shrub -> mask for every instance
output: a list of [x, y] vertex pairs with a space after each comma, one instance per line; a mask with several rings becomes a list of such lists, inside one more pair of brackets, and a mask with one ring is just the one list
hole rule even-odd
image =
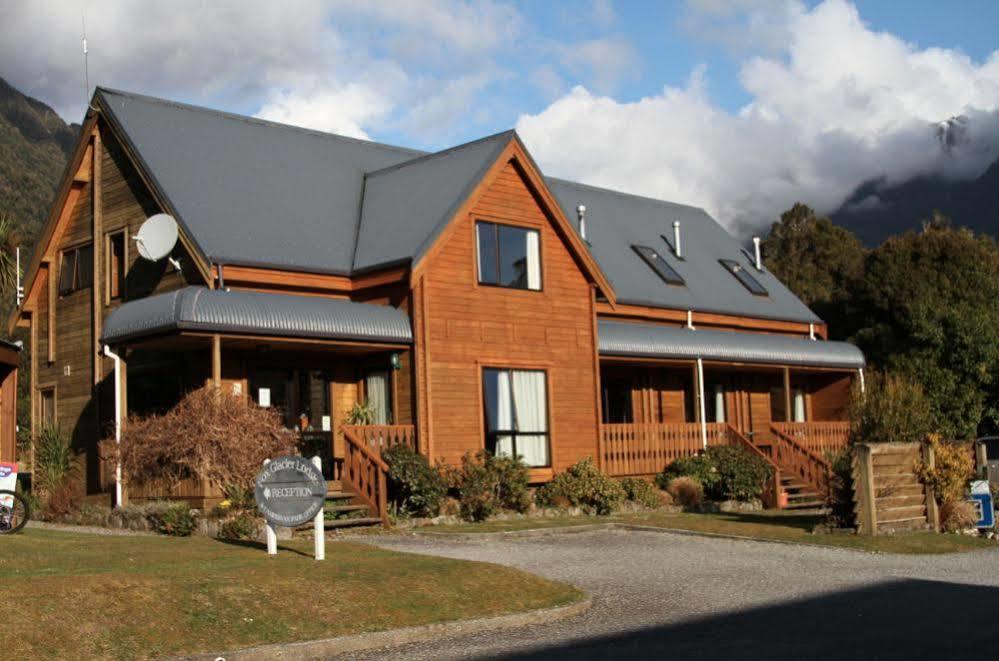
[[909, 442], [919, 442], [934, 430], [935, 421], [932, 417], [930, 403], [920, 385], [903, 377], [883, 372], [873, 372], [866, 378], [866, 390], [862, 393], [857, 384], [852, 391], [850, 409], [851, 422], [850, 439], [852, 443]]
[[228, 491], [235, 488], [252, 493], [254, 480], [264, 460], [293, 452], [296, 437], [285, 430], [277, 410], [249, 405], [243, 398], [219, 391], [213, 387], [206, 387], [186, 394], [174, 408], [161, 415], [128, 418], [122, 430], [120, 448], [111, 439], [101, 444], [104, 456], [114, 462], [119, 456], [126, 481], [155, 486], [168, 492], [185, 479], [193, 477], [204, 478]]
[[853, 452], [852, 447], [848, 447], [838, 452], [830, 454], [831, 475], [829, 497], [829, 524], [835, 528], [851, 528], [855, 526], [855, 519], [853, 481]]
[[389, 495], [393, 503], [400, 512], [416, 516], [434, 516], [439, 512], [441, 504], [447, 493], [447, 485], [440, 471], [431, 466], [425, 457], [406, 445], [396, 445], [382, 450], [382, 457], [389, 467], [388, 478]]
[[723, 445], [711, 447], [705, 452], [705, 457], [715, 468], [718, 479], [709, 488], [704, 486], [711, 498], [747, 501], [762, 496], [766, 481], [772, 476], [772, 467], [762, 458], [739, 446]]
[[941, 505], [939, 514], [941, 526], [945, 532], [958, 532], [975, 526], [978, 517], [976, 509], [973, 504], [964, 500], [948, 501]]
[[443, 468], [446, 482], [457, 497], [460, 517], [474, 521], [482, 521], [500, 510], [524, 512], [529, 509], [531, 502], [529, 490], [529, 470], [519, 457], [498, 457], [482, 450], [473, 455], [469, 453], [464, 456], [460, 468]]
[[49, 515], [57, 515], [66, 514], [76, 509], [76, 504], [80, 495], [74, 462], [74, 455], [68, 438], [57, 426], [49, 426], [42, 429], [37, 439], [35, 453], [35, 463], [32, 476], [33, 484], [39, 493], [43, 504], [43, 511]]
[[626, 499], [648, 508], [655, 508], [660, 506], [660, 494], [657, 488], [649, 481], [638, 478], [625, 478], [619, 481], [625, 493]]
[[657, 484], [666, 489], [675, 477], [689, 477], [695, 479], [701, 486], [705, 495], [714, 500], [722, 500], [731, 499], [744, 501], [758, 498], [762, 495], [766, 482], [772, 474], [772, 468], [765, 460], [738, 446], [721, 445], [709, 448], [699, 456], [680, 459], [669, 465], [657, 478]]
[[538, 503], [551, 506], [563, 506], [568, 505], [580, 507], [585, 511], [603, 515], [609, 514], [625, 500], [626, 494], [620, 482], [605, 475], [596, 467], [591, 458], [587, 457], [581, 460], [563, 472], [558, 474], [547, 484], [537, 492]]
[[696, 479], [703, 490], [712, 490], [719, 480], [717, 468], [708, 455], [704, 453], [696, 456], [678, 459], [667, 466], [655, 479], [660, 488], [667, 490], [674, 478], [684, 476]]
[[374, 406], [366, 402], [355, 402], [345, 418], [345, 423], [349, 425], [370, 425], [374, 423], [375, 410]]
[[219, 536], [224, 539], [245, 540], [251, 540], [256, 538], [258, 534], [259, 528], [257, 519], [253, 516], [247, 513], [242, 513], [226, 521], [222, 524], [219, 530]]
[[157, 529], [160, 533], [173, 536], [190, 536], [196, 527], [196, 519], [190, 507], [185, 502], [172, 502], [160, 512]]
[[974, 478], [974, 463], [966, 444], [942, 442], [938, 436], [932, 435], [928, 440], [934, 454], [934, 465], [932, 469], [922, 460], [916, 465], [916, 472], [921, 481], [933, 488], [936, 500], [942, 505], [964, 501], [968, 481]]
[[695, 478], [686, 476], [682, 476], [671, 479], [666, 489], [676, 503], [685, 508], [697, 508], [703, 503], [704, 495], [703, 488], [699, 481]]

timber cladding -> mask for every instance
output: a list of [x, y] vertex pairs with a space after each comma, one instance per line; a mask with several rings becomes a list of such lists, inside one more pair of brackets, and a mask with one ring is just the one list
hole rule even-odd
[[[484, 367], [545, 370], [547, 377], [552, 468], [559, 471], [586, 456], [597, 457], [597, 375], [593, 358], [596, 342], [591, 305], [591, 285], [513, 162], [509, 162], [473, 201], [470, 213], [454, 220], [453, 230], [431, 256], [415, 306], [414, 324], [417, 328], [417, 350], [426, 364], [419, 390], [428, 403], [427, 416], [431, 426], [428, 437], [430, 459], [456, 463], [465, 454], [485, 447], [482, 381]], [[542, 291], [531, 291], [479, 285], [476, 276], [475, 220], [483, 220], [539, 229], [541, 246]]]

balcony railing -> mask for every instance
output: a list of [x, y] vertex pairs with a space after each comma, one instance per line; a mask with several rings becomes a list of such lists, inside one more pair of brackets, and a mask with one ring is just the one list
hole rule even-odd
[[[602, 464], [603, 471], [612, 476], [649, 475], [660, 472], [668, 464], [680, 458], [695, 456], [703, 449], [702, 428], [700, 423], [632, 423], [628, 424], [604, 424], [600, 425]], [[728, 426], [723, 423], [710, 423], [706, 425], [708, 446], [728, 444]]]
[[850, 425], [849, 421], [834, 421], [830, 422], [783, 422], [771, 423], [774, 430], [793, 440], [800, 446], [821, 458], [826, 459], [831, 453], [835, 453], [847, 446], [848, 442]]
[[367, 447], [377, 453], [386, 448], [401, 444], [416, 449], [415, 425], [344, 425], [342, 428], [345, 433], [349, 432], [358, 442], [362, 443]]

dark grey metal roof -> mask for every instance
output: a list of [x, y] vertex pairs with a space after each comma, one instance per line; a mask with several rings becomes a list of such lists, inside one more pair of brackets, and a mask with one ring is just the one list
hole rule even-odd
[[516, 136], [512, 130], [449, 149], [426, 155], [367, 175], [365, 179], [363, 201], [354, 269], [363, 270], [384, 264], [419, 258], [444, 228], [506, 146]]
[[[618, 301], [623, 303], [812, 323], [822, 321], [775, 277], [767, 271], [759, 272], [743, 252], [739, 242], [702, 209], [593, 187], [548, 177], [547, 182], [567, 217], [575, 221], [577, 205], [585, 205], [587, 230], [593, 256], [614, 289]], [[686, 285], [667, 285], [630, 247], [636, 244], [647, 245], [655, 249], [684, 278]], [[769, 292], [768, 297], [754, 296], [720, 265], [718, 259], [732, 259], [743, 265]], [[671, 245], [673, 220], [681, 222], [681, 260], [674, 256]]]
[[865, 366], [864, 354], [854, 345], [844, 342], [799, 339], [779, 335], [711, 330], [695, 330], [652, 324], [598, 320], [599, 354], [607, 356], [649, 357], [673, 358], [691, 360], [701, 358], [706, 360], [859, 369]]
[[98, 89], [97, 96], [109, 120], [118, 127], [169, 202], [189, 236], [212, 262], [267, 266], [341, 274], [351, 273], [364, 173], [418, 157], [422, 152], [332, 135], [118, 91]]
[[392, 307], [319, 297], [242, 291], [211, 290], [197, 285], [124, 303], [109, 314], [104, 323], [101, 339], [102, 343], [115, 344], [137, 338], [183, 330], [255, 334], [302, 338], [315, 338], [397, 343], [412, 343], [412, 333], [409, 319], [405, 312]]

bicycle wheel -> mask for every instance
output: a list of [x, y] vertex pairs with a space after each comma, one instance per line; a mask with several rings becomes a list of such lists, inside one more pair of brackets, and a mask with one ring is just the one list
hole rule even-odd
[[13, 534], [19, 532], [26, 524], [30, 516], [30, 509], [27, 502], [22, 495], [8, 490], [0, 490], [0, 534]]

